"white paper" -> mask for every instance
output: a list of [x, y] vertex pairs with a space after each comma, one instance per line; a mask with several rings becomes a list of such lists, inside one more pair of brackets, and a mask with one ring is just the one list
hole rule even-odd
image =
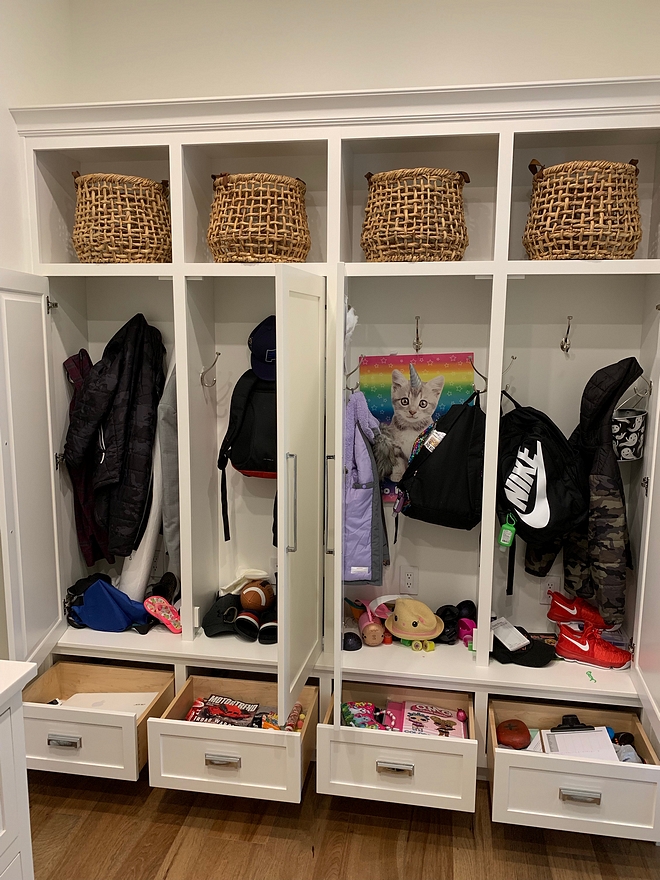
[[541, 731], [544, 752], [551, 755], [568, 756], [575, 756], [613, 762], [618, 762], [618, 757], [605, 727], [597, 727], [593, 730], [589, 730], [565, 732], [554, 732], [547, 730]]
[[543, 752], [543, 747], [541, 739], [541, 732], [537, 731], [536, 735], [534, 736], [526, 750], [539, 753]]
[[92, 709], [100, 711], [109, 711], [130, 713], [137, 716], [142, 714], [150, 703], [158, 696], [158, 692], [112, 693], [78, 693], [63, 701], [62, 704], [71, 707]]

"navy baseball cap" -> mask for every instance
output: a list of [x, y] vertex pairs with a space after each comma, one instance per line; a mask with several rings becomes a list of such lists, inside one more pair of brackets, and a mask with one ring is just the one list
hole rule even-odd
[[274, 382], [276, 378], [276, 322], [275, 315], [270, 315], [254, 328], [248, 340], [248, 346], [251, 352], [251, 368], [260, 379]]

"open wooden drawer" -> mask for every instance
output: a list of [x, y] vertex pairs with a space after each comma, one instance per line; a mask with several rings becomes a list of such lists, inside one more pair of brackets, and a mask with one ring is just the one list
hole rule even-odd
[[167, 709], [162, 718], [149, 721], [150, 781], [151, 786], [299, 803], [303, 784], [315, 746], [315, 734], [318, 717], [318, 687], [304, 686], [299, 698], [306, 716], [302, 731], [290, 732], [188, 722], [184, 720], [194, 701], [215, 694], [231, 697], [238, 700], [272, 706], [277, 706], [277, 687], [276, 683], [214, 677], [192, 676]]
[[[637, 715], [629, 710], [504, 700], [496, 699], [489, 703], [488, 759], [492, 793], [492, 817], [494, 821], [538, 827], [653, 841], [660, 841], [660, 763]], [[627, 731], [634, 735], [636, 752], [648, 763], [644, 765], [513, 750], [497, 746], [496, 727], [500, 722], [511, 719], [520, 719], [530, 728], [548, 729], [560, 723], [562, 714], [577, 714], [582, 722], [596, 726], [611, 726], [616, 732]]]
[[[477, 756], [477, 740], [363, 729], [345, 726], [335, 727], [333, 723], [333, 708], [332, 704], [323, 723], [319, 725], [317, 739], [317, 790], [322, 793], [473, 812], [475, 807]], [[384, 709], [388, 700], [403, 701], [407, 700], [454, 709], [462, 709], [467, 713], [469, 736], [475, 737], [475, 726], [472, 695], [445, 691], [406, 688], [346, 682], [343, 689], [343, 701], [369, 701]]]
[[[28, 768], [126, 780], [137, 780], [140, 771], [147, 761], [147, 719], [164, 711], [174, 695], [173, 673], [150, 669], [63, 662], [58, 662], [24, 689], [23, 696], [27, 761]], [[155, 697], [139, 709], [139, 713], [48, 705], [54, 699], [67, 699], [78, 693], [156, 693]]]

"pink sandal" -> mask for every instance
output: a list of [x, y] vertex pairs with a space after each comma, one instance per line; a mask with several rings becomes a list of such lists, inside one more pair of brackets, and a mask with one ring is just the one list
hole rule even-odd
[[158, 621], [162, 623], [171, 631], [178, 634], [182, 633], [182, 627], [178, 611], [162, 597], [158, 596], [152, 596], [145, 600], [143, 604], [148, 613], [155, 617]]

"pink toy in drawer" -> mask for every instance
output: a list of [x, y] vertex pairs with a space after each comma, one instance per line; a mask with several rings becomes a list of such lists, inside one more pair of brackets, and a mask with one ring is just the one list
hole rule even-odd
[[388, 701], [385, 722], [390, 729], [408, 733], [459, 738], [466, 738], [465, 713], [461, 710], [450, 710], [435, 706], [408, 701], [404, 702]]

